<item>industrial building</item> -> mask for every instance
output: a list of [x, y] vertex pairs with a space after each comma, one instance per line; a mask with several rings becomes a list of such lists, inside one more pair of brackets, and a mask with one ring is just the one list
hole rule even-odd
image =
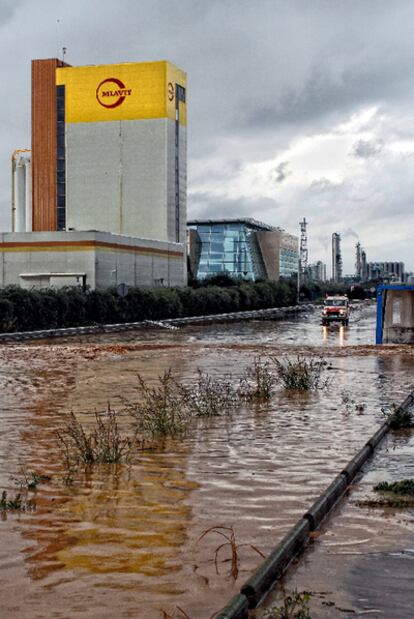
[[227, 273], [235, 277], [249, 280], [266, 279], [272, 281], [278, 281], [281, 276], [287, 278], [298, 272], [298, 238], [286, 232], [280, 228], [274, 227], [252, 219], [242, 219], [193, 220], [188, 222], [188, 247], [191, 271], [194, 277], [200, 279], [220, 273]]
[[404, 281], [404, 262], [368, 262], [366, 265], [366, 277], [368, 281], [379, 281], [400, 282]]
[[307, 266], [305, 277], [305, 282], [322, 283], [326, 282], [326, 265], [322, 261], [318, 261], [314, 263]]
[[366, 253], [362, 248], [359, 242], [356, 245], [356, 258], [355, 271], [356, 281], [363, 282], [372, 281], [401, 283], [405, 282], [406, 278], [405, 267], [403, 262], [390, 261], [386, 262], [367, 262]]
[[72, 67], [57, 59], [32, 60], [32, 145], [30, 158], [17, 152], [13, 160], [12, 233], [1, 234], [0, 252], [3, 272], [1, 285], [13, 283], [22, 285], [76, 281], [71, 274], [86, 273], [88, 283], [93, 287], [104, 287], [119, 283], [134, 285], [184, 285], [186, 277], [186, 74], [167, 61]]

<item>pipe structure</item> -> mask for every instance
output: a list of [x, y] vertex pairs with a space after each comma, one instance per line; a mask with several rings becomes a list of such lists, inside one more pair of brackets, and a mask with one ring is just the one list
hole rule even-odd
[[[12, 232], [15, 232], [16, 222], [16, 205], [15, 203], [16, 199], [15, 182], [16, 164], [16, 160], [19, 154], [22, 153], [31, 152], [31, 149], [17, 149], [12, 152], [11, 158], [11, 222]], [[30, 187], [30, 194], [31, 192], [31, 185]]]
[[26, 185], [25, 187], [26, 175], [25, 164], [23, 159], [20, 156], [16, 162], [15, 173], [15, 182], [16, 186], [15, 195], [15, 232], [26, 232]]
[[[255, 608], [286, 571], [294, 558], [303, 552], [307, 544], [310, 532], [316, 530], [332, 509], [344, 495], [350, 483], [361, 469], [390, 430], [391, 425], [389, 421], [385, 421], [371, 437], [360, 451], [351, 459], [341, 472], [263, 562], [259, 566], [248, 580], [241, 587], [239, 596], [235, 596], [231, 602], [217, 615], [217, 619], [244, 619], [246, 615], [244, 614], [245, 603], [250, 609]], [[397, 411], [407, 411], [414, 406], [414, 391], [412, 391], [398, 408]]]
[[32, 164], [31, 159], [28, 158], [26, 161], [25, 170], [25, 194], [26, 198], [25, 203], [25, 232], [32, 232], [33, 225], [32, 202]]

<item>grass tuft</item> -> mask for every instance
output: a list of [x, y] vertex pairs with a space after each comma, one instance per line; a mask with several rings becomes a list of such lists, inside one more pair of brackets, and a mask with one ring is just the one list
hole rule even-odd
[[278, 607], [273, 607], [264, 615], [265, 619], [311, 619], [309, 607], [309, 602], [311, 595], [310, 593], [305, 591], [300, 593], [296, 589], [288, 595], [284, 594], [283, 605]]
[[247, 368], [240, 382], [240, 396], [248, 400], [267, 401], [271, 399], [274, 387], [276, 382], [276, 378], [271, 370], [271, 364], [269, 360], [258, 356], [254, 360], [252, 365]]
[[189, 414], [199, 417], [211, 417], [218, 416], [238, 405], [240, 400], [239, 395], [232, 385], [231, 381], [224, 378], [216, 379], [198, 369], [198, 374], [196, 383], [190, 387], [182, 387], [182, 392], [184, 396], [185, 402], [189, 409]]
[[80, 423], [73, 412], [67, 414], [65, 423], [57, 432], [57, 436], [64, 453], [67, 469], [71, 470], [78, 465], [86, 466], [99, 463], [119, 463], [127, 461], [133, 444], [133, 438], [122, 434], [118, 426], [117, 413], [109, 407], [104, 414], [95, 413], [95, 424], [90, 431]]
[[389, 422], [390, 428], [395, 430], [413, 428], [414, 426], [414, 419], [412, 411], [398, 407], [394, 404], [391, 408], [391, 411], [387, 411], [386, 409], [382, 409], [382, 412], [385, 416], [388, 422]]
[[172, 375], [172, 370], [168, 369], [163, 375], [158, 377], [158, 384], [154, 387], [149, 385], [142, 376], [138, 374], [138, 392], [139, 398], [138, 402], [126, 402], [126, 410], [134, 419], [136, 432], [144, 437], [152, 438], [184, 435], [189, 423], [188, 409], [182, 387]]
[[51, 480], [51, 477], [47, 475], [38, 473], [36, 471], [32, 471], [28, 472], [24, 467], [22, 467], [20, 476], [14, 479], [17, 485], [23, 490], [36, 490], [39, 485], [43, 483]]
[[0, 512], [13, 511], [19, 511], [23, 512], [28, 511], [32, 511], [36, 509], [36, 505], [34, 499], [28, 499], [25, 493], [17, 492], [12, 499], [8, 497], [7, 491], [3, 490], [0, 501]]
[[239, 549], [246, 546], [251, 548], [263, 558], [266, 556], [254, 545], [245, 543], [241, 544], [237, 542], [233, 527], [213, 526], [204, 531], [197, 541], [198, 544], [205, 536], [212, 533], [220, 536], [226, 540], [226, 541], [216, 547], [214, 555], [214, 561], [217, 575], [219, 572], [219, 568], [218, 564], [219, 560], [219, 556], [222, 550], [226, 549], [230, 551], [230, 557], [223, 560], [222, 562], [230, 562], [230, 575], [234, 581], [237, 580], [239, 569], [240, 558], [239, 557]]
[[395, 495], [406, 496], [410, 496], [414, 497], [414, 479], [409, 478], [394, 482], [381, 482], [375, 486], [374, 485], [373, 491], [380, 493], [391, 493]]
[[330, 379], [324, 377], [324, 372], [327, 368], [328, 364], [323, 358], [317, 359], [309, 359], [299, 356], [294, 360], [281, 361], [275, 357], [271, 358], [276, 367], [276, 371], [279, 379], [286, 390], [316, 390], [325, 388], [330, 384]]

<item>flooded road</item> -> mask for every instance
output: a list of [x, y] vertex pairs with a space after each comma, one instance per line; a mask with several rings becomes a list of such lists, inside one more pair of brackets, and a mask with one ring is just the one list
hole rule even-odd
[[[321, 328], [317, 315], [280, 322], [251, 322], [188, 327], [173, 331], [152, 331], [81, 337], [26, 345], [5, 345], [0, 348], [0, 378], [2, 397], [0, 448], [0, 488], [11, 491], [24, 469], [49, 475], [51, 479], [36, 489], [36, 512], [5, 514], [0, 524], [0, 602], [4, 618], [63, 619], [101, 617], [136, 617], [155, 619], [180, 607], [193, 619], [206, 619], [226, 603], [262, 558], [250, 545], [267, 554], [383, 419], [380, 408], [402, 400], [412, 384], [414, 357], [413, 347], [374, 347], [374, 309], [366, 306], [354, 312], [352, 326]], [[76, 478], [71, 486], [62, 483], [63, 465], [55, 434], [64, 413], [74, 411], [86, 424], [109, 403], [120, 411], [123, 399], [136, 400], [137, 373], [152, 381], [170, 367], [177, 377], [190, 384], [199, 368], [215, 376], [231, 375], [236, 382], [258, 353], [282, 357], [300, 354], [324, 355], [331, 362], [329, 389], [316, 392], [290, 394], [278, 387], [271, 402], [264, 405], [246, 405], [229, 415], [194, 422], [185, 438], [169, 439], [161, 450], [136, 452], [129, 466], [102, 465]], [[198, 541], [203, 532], [212, 526], [233, 527], [240, 550], [240, 575], [236, 582], [230, 577], [227, 546], [220, 551], [217, 571], [214, 563], [215, 549], [225, 540], [213, 532]], [[362, 517], [360, 524], [361, 538], [375, 539], [380, 522]], [[412, 521], [400, 525], [414, 533]], [[349, 396], [364, 407], [349, 406]], [[391, 515], [397, 531], [400, 526], [397, 516]]]

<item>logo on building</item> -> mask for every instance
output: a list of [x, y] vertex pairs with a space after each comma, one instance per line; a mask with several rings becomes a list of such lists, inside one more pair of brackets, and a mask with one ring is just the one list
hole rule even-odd
[[108, 109], [112, 109], [121, 105], [124, 101], [126, 97], [132, 95], [132, 89], [128, 89], [122, 81], [115, 77], [111, 77], [104, 80], [99, 84], [96, 90], [96, 99], [100, 105]]

